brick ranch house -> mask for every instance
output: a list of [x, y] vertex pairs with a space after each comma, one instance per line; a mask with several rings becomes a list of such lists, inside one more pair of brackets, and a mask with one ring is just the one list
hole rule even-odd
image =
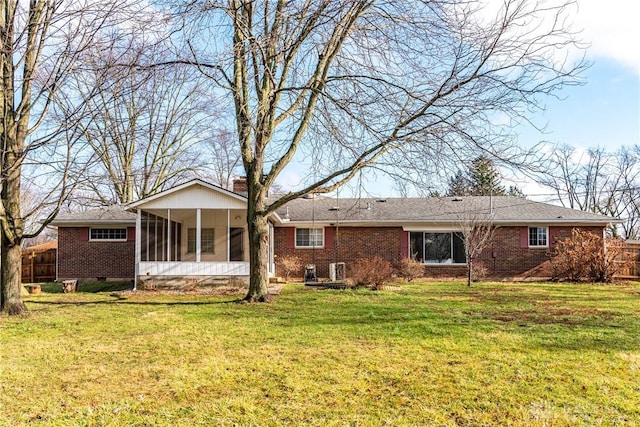
[[[463, 277], [466, 273], [464, 243], [459, 234], [461, 223], [471, 213], [490, 217], [496, 228], [493, 240], [479, 257], [490, 277], [519, 279], [549, 277], [550, 272], [545, 268], [556, 239], [568, 236], [575, 227], [603, 236], [606, 226], [617, 220], [608, 217], [510, 196], [476, 197], [349, 199], [316, 196], [291, 201], [270, 218], [269, 274], [277, 275], [279, 258], [298, 256], [304, 264], [316, 264], [318, 277], [328, 277], [330, 263], [344, 262], [348, 273], [349, 265], [358, 259], [379, 256], [392, 262], [411, 255], [424, 263], [425, 277]], [[58, 279], [130, 279], [143, 280], [156, 277], [183, 278], [221, 277], [247, 280], [249, 272], [245, 188], [239, 179], [232, 192], [200, 180], [193, 180], [125, 207], [115, 206], [99, 210], [60, 216], [54, 223], [58, 228]]]

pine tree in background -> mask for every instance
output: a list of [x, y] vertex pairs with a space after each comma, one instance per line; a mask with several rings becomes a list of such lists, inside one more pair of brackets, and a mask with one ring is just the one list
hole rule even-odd
[[511, 185], [508, 190], [506, 194], [510, 196], [525, 198], [526, 198], [526, 196], [522, 190], [518, 187], [514, 185]]
[[464, 196], [470, 194], [470, 182], [468, 177], [462, 170], [458, 170], [455, 176], [449, 178], [448, 188], [445, 195], [448, 196]]
[[506, 195], [506, 190], [500, 183], [501, 180], [499, 172], [491, 160], [484, 156], [480, 156], [473, 161], [468, 171], [470, 186], [470, 194], [478, 196], [501, 195]]
[[446, 196], [486, 196], [490, 195], [497, 196], [506, 195], [525, 198], [526, 196], [517, 186], [511, 185], [507, 190], [501, 183], [501, 179], [500, 174], [493, 161], [486, 157], [480, 156], [473, 161], [466, 173], [459, 169], [454, 176], [449, 179]]

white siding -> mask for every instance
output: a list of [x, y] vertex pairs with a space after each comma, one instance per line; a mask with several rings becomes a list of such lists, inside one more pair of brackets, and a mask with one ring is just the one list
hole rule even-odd
[[246, 202], [227, 194], [199, 185], [194, 185], [181, 191], [177, 191], [136, 206], [140, 209], [148, 210], [149, 209], [194, 209], [198, 208], [205, 209], [246, 209]]
[[156, 276], [249, 276], [249, 262], [149, 262], [141, 262], [139, 266], [139, 274], [143, 276], [145, 275]]

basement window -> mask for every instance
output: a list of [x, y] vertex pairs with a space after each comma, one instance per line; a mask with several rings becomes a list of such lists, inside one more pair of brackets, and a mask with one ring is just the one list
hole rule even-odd
[[127, 228], [91, 228], [89, 237], [91, 241], [127, 241]]

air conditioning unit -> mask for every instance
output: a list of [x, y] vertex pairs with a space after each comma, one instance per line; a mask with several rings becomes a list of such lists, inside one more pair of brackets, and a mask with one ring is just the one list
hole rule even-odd
[[329, 273], [330, 281], [341, 281], [345, 280], [346, 276], [346, 270], [344, 262], [340, 262], [336, 263], [329, 263]]

